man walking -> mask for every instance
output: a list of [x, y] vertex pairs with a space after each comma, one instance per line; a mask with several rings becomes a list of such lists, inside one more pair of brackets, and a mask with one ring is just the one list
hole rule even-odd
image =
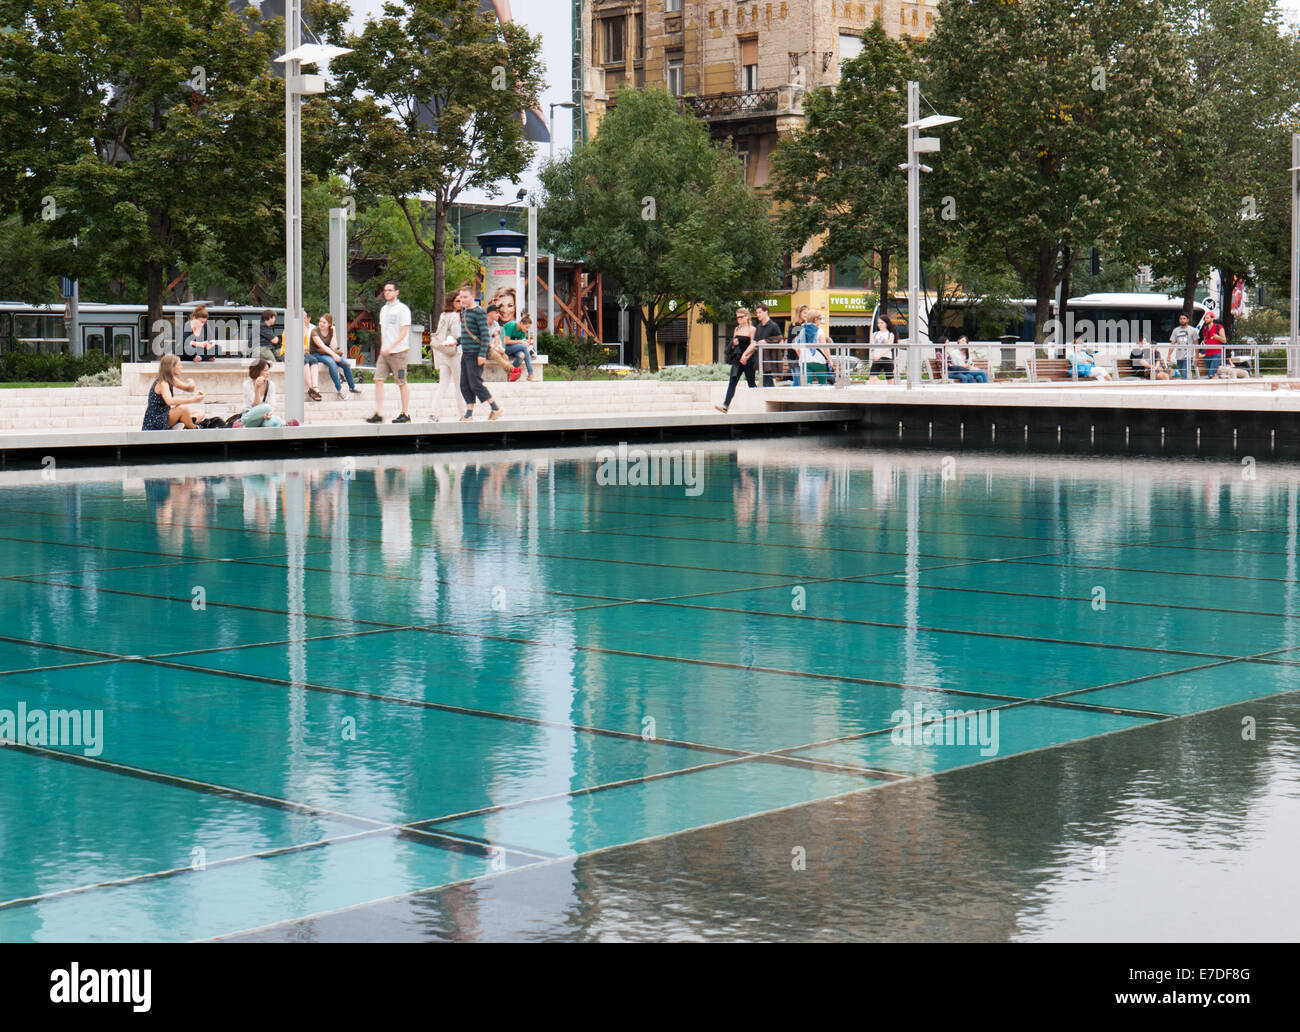
[[1201, 339], [1203, 346], [1206, 365], [1207, 376], [1212, 378], [1217, 375], [1223, 356], [1223, 349], [1226, 344], [1226, 333], [1222, 324], [1217, 321], [1213, 310], [1207, 310], [1201, 329]]
[[[760, 303], [755, 306], [757, 324], [754, 329], [753, 342], [756, 347], [760, 345], [778, 343], [785, 339], [780, 327], [770, 316], [769, 308], [764, 304]], [[759, 348], [757, 361], [762, 374], [762, 385], [767, 388], [775, 385], [774, 367], [779, 366], [781, 358], [779, 350], [764, 351]]]
[[473, 407], [476, 401], [488, 401], [491, 408], [490, 421], [499, 418], [501, 410], [482, 381], [482, 369], [486, 362], [491, 342], [487, 315], [479, 305], [471, 287], [466, 283], [459, 290], [462, 309], [460, 342], [462, 351], [461, 376], [461, 393], [466, 405], [461, 421], [471, 421], [473, 416]]
[[1195, 355], [1195, 348], [1196, 336], [1189, 324], [1189, 317], [1184, 313], [1179, 314], [1179, 324], [1171, 333], [1170, 342], [1172, 346], [1170, 357], [1176, 361], [1179, 366], [1183, 380], [1189, 379], [1191, 375], [1191, 368]]
[[390, 372], [397, 381], [401, 402], [401, 410], [393, 423], [409, 423], [409, 387], [407, 382], [408, 350], [408, 338], [411, 322], [410, 309], [398, 300], [399, 290], [394, 280], [387, 280], [382, 288], [386, 303], [380, 312], [381, 344], [375, 370], [375, 413], [365, 421], [372, 423], [382, 423], [383, 386]]

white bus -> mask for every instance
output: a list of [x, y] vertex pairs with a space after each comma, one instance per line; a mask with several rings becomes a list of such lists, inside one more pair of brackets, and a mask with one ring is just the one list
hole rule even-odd
[[[1183, 306], [1181, 298], [1149, 293], [1095, 293], [1069, 299], [1063, 326], [1056, 303], [1052, 303], [1048, 337], [1042, 350], [1048, 358], [1061, 357], [1076, 331], [1082, 334], [1084, 344], [1100, 357], [1126, 357], [1141, 334], [1153, 345], [1167, 345]], [[1036, 301], [1031, 298], [1010, 299], [1005, 310], [987, 315], [980, 311], [978, 299], [964, 298], [948, 303], [942, 313], [934, 312], [935, 296], [927, 295], [922, 299], [927, 316], [921, 320], [920, 335], [923, 345], [944, 336], [953, 341], [964, 332], [977, 353], [986, 354], [991, 347], [1015, 346], [1017, 366], [1024, 367], [1033, 352]], [[907, 298], [892, 299], [889, 304], [889, 317], [901, 341], [906, 338]], [[1191, 325], [1197, 327], [1207, 309], [1198, 301], [1193, 306]], [[872, 327], [882, 310], [878, 303], [872, 315]]]
[[[152, 340], [179, 341], [189, 314], [201, 303], [208, 308], [210, 334], [213, 339], [231, 341], [231, 354], [249, 354], [248, 342], [257, 342], [263, 308], [216, 304], [204, 301], [164, 306], [165, 325], [150, 333], [147, 324], [147, 306], [82, 302], [79, 307], [79, 339], [70, 341], [62, 305], [37, 305], [0, 301], [0, 354], [14, 352], [84, 354], [90, 351], [101, 351], [123, 362], [150, 362], [160, 357], [152, 346]], [[284, 308], [271, 308], [276, 312], [278, 325], [283, 326]]]

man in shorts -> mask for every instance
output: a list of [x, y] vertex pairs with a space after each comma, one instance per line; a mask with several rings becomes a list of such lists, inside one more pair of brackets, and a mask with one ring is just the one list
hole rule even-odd
[[409, 387], [407, 382], [408, 338], [411, 322], [410, 309], [398, 300], [399, 291], [395, 281], [389, 280], [382, 286], [386, 303], [380, 311], [381, 344], [375, 370], [375, 413], [365, 421], [372, 423], [382, 423], [383, 385], [391, 372], [397, 382], [401, 401], [401, 410], [393, 423], [409, 423]]

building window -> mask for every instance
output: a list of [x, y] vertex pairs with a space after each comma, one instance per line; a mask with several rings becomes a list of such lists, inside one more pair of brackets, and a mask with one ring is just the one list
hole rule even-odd
[[669, 54], [667, 58], [666, 79], [668, 92], [673, 96], [681, 97], [684, 93], [684, 60], [682, 56]]
[[626, 21], [625, 17], [603, 19], [603, 63], [621, 63], [625, 62]]
[[666, 5], [665, 9], [667, 13], [682, 12], [682, 0], [666, 0]]
[[860, 56], [863, 50], [863, 39], [861, 35], [856, 33], [842, 32], [839, 37], [840, 55], [841, 63]]
[[758, 89], [758, 41], [756, 36], [740, 40], [741, 90], [745, 92], [753, 91]]
[[635, 54], [636, 59], [640, 60], [644, 59], [645, 53], [645, 40], [644, 19], [643, 15], [637, 14], [635, 18], [636, 41]]
[[742, 174], [744, 182], [748, 183], [750, 176], [750, 141], [746, 140], [738, 140], [735, 144], [735, 151], [742, 164], [743, 172]]

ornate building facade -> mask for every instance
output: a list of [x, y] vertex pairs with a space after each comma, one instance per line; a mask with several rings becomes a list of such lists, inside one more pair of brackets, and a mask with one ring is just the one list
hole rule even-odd
[[[622, 85], [663, 86], [706, 122], [714, 139], [727, 140], [745, 165], [747, 182], [760, 189], [769, 184], [772, 155], [781, 139], [804, 124], [802, 101], [805, 90], [838, 83], [840, 63], [860, 52], [862, 31], [879, 17], [891, 36], [927, 37], [934, 27], [938, 3], [913, 3], [902, 0], [764, 0], [745, 2], [718, 0], [573, 0], [574, 100], [583, 113], [574, 123], [575, 144], [598, 134], [600, 121]], [[865, 339], [870, 310], [862, 311], [870, 283], [862, 269], [851, 265], [788, 281], [771, 299], [774, 315], [782, 319], [798, 304], [807, 303], [828, 311], [836, 340]], [[686, 318], [664, 345], [664, 361], [706, 362], [716, 358], [731, 329], [715, 328]]]

